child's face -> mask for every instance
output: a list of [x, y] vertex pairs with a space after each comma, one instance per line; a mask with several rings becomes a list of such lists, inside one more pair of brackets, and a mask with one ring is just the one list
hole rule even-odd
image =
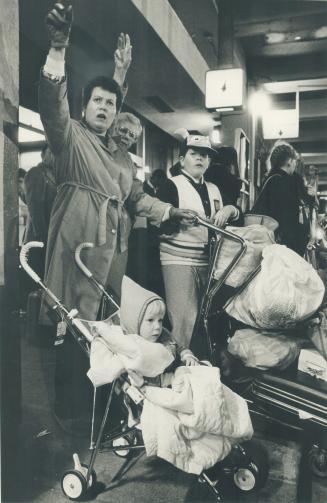
[[186, 153], [184, 157], [182, 155], [180, 158], [180, 163], [183, 169], [195, 179], [200, 180], [204, 173], [207, 169], [210, 162], [210, 158], [207, 150], [194, 148], [189, 148]]
[[151, 342], [156, 342], [160, 336], [162, 332], [162, 327], [163, 319], [165, 311], [164, 306], [156, 303], [156, 305], [150, 304], [146, 310], [140, 327], [140, 336], [147, 340]]

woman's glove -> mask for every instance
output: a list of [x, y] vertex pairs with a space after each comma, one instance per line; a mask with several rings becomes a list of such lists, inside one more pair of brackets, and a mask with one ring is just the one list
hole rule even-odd
[[231, 205], [226, 205], [221, 209], [217, 212], [214, 218], [214, 224], [219, 227], [223, 227], [228, 221], [233, 219], [237, 219], [239, 214], [239, 210], [235, 207]]
[[70, 30], [72, 25], [73, 17], [72, 5], [64, 5], [61, 3], [56, 3], [53, 8], [48, 14], [46, 18], [46, 24], [49, 34], [51, 47], [56, 48], [63, 48], [68, 46]]

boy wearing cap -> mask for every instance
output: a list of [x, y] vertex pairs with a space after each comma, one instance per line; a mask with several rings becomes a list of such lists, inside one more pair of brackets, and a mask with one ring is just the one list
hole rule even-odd
[[[203, 290], [207, 278], [209, 255], [208, 238], [208, 230], [202, 226], [188, 227], [183, 225], [167, 223], [161, 225], [162, 234], [160, 240], [160, 257], [162, 268], [165, 288], [168, 313], [172, 326], [172, 334], [177, 343], [185, 347], [190, 347], [192, 334]], [[162, 201], [168, 202], [179, 208], [187, 208], [194, 211], [203, 218], [207, 218], [220, 227], [231, 221], [239, 220], [239, 210], [234, 206], [230, 205], [224, 206], [219, 189], [212, 183], [204, 181], [203, 176], [209, 165], [211, 156], [214, 152], [207, 136], [195, 135], [189, 135], [182, 146], [180, 158], [181, 174], [168, 180], [157, 194]]]

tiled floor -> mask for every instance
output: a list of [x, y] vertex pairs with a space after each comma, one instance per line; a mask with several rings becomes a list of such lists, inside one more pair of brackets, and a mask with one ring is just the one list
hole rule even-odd
[[[52, 384], [54, 365], [54, 348], [38, 348], [31, 345], [23, 336], [22, 342], [23, 380], [23, 421], [21, 433], [20, 478], [17, 485], [16, 501], [57, 503], [68, 500], [62, 494], [60, 480], [64, 470], [73, 467], [72, 454], [78, 452], [83, 462], [88, 462], [90, 454], [88, 439], [74, 439], [63, 433], [54, 421], [51, 412], [53, 395]], [[205, 486], [198, 484], [196, 477], [183, 473], [160, 459], [147, 458], [143, 453], [120, 481], [114, 482], [112, 480], [122, 467], [124, 461], [111, 453], [100, 453], [97, 458], [95, 467], [98, 479], [97, 495], [92, 497], [99, 503], [109, 502], [136, 503], [199, 502], [214, 501]], [[327, 480], [320, 480], [313, 478], [307, 473], [300, 475], [305, 477], [304, 490], [300, 488], [302, 495], [298, 493], [300, 449], [297, 439], [281, 438], [270, 431], [257, 429], [256, 434], [268, 449], [271, 465], [269, 479], [265, 487], [253, 495], [243, 493], [239, 501], [258, 503], [264, 502], [293, 503], [300, 501], [304, 503], [327, 503]]]

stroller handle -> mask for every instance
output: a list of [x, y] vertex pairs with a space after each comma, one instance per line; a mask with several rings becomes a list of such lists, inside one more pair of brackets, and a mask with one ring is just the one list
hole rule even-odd
[[84, 242], [80, 244], [76, 247], [75, 254], [75, 260], [78, 266], [85, 275], [86, 277], [91, 278], [92, 278], [93, 274], [92, 273], [85, 265], [82, 261], [80, 255], [81, 251], [85, 248], [94, 248], [94, 244], [91, 242]]
[[214, 231], [214, 232], [223, 236], [239, 243], [242, 247], [246, 245], [244, 239], [239, 236], [217, 226], [209, 222], [201, 217], [195, 214], [194, 219], [194, 223], [200, 225], [201, 225], [209, 229]]
[[45, 247], [43, 242], [36, 241], [32, 241], [23, 245], [20, 252], [20, 262], [23, 268], [26, 272], [36, 283], [40, 283], [41, 279], [38, 275], [28, 264], [28, 257], [29, 251], [33, 248], [41, 248]]

